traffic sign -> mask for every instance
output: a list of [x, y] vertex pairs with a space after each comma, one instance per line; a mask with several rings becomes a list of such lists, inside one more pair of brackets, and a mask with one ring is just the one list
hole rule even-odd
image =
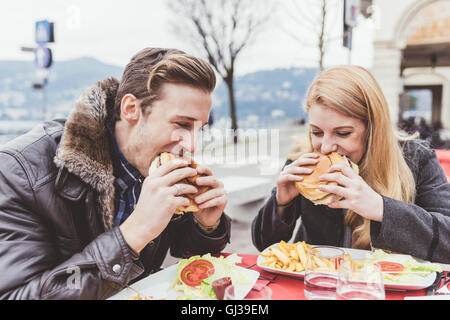
[[37, 21], [35, 24], [35, 39], [36, 43], [40, 44], [51, 43], [49, 42], [54, 42], [54, 25], [53, 23], [46, 20], [40, 20], [42, 21]]
[[34, 51], [35, 55], [35, 63], [38, 68], [48, 68], [51, 66], [52, 62], [52, 53], [51, 49], [43, 46], [37, 46]]

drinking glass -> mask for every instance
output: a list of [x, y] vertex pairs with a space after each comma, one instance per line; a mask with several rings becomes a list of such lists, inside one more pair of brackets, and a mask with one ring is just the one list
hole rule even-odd
[[257, 283], [254, 286], [247, 295], [242, 286], [236, 286], [232, 285], [228, 286], [225, 290], [224, 296], [224, 300], [272, 300], [272, 290], [268, 286], [264, 286]]
[[308, 251], [305, 269], [304, 284], [304, 293], [307, 299], [312, 300], [336, 300], [336, 294], [337, 274], [340, 263], [344, 260], [345, 253], [342, 249], [330, 246], [312, 246]]
[[336, 291], [336, 298], [339, 300], [385, 300], [385, 291], [381, 266], [377, 263], [369, 262], [364, 259], [360, 260], [347, 260], [342, 262], [338, 274], [338, 279]]

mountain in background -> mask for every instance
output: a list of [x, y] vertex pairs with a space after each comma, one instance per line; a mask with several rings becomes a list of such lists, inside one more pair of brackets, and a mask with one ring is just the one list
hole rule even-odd
[[64, 61], [56, 61], [50, 69], [48, 83], [45, 90], [45, 98], [42, 90], [33, 89], [33, 84], [36, 80], [36, 69], [33, 61], [0, 61], [0, 119], [5, 120], [25, 120], [41, 118], [45, 99], [46, 110], [49, 118], [66, 117], [74, 105], [74, 102], [85, 89], [97, 81], [111, 76], [120, 78], [122, 72], [122, 68], [104, 63], [92, 58], [81, 58], [77, 59]]
[[[80, 58], [66, 61], [56, 61], [50, 69], [49, 78], [45, 91], [33, 89], [33, 84], [36, 79], [36, 71], [33, 61], [0, 61], [0, 120], [20, 120], [41, 119], [44, 108], [44, 100], [47, 114], [47, 118], [66, 117], [73, 107], [76, 100], [83, 91], [97, 81], [110, 77], [120, 78], [123, 71], [122, 67], [106, 64], [91, 58]], [[279, 69], [255, 72], [235, 78], [235, 91], [238, 119], [241, 125], [250, 125], [256, 123], [268, 123], [289, 118], [305, 118], [306, 114], [301, 106], [307, 89], [316, 74], [317, 69], [309, 68], [291, 68], [289, 69]], [[224, 83], [220, 82], [213, 94], [213, 104], [212, 115], [215, 123], [225, 122], [229, 121], [229, 111], [227, 90]]]
[[[274, 121], [290, 118], [295, 118], [297, 119], [306, 118], [306, 113], [303, 108], [302, 104], [307, 90], [318, 70], [314, 68], [290, 68], [288, 69], [278, 69], [255, 72], [235, 78], [234, 84], [236, 101], [237, 117], [240, 122], [247, 122], [248, 126], [253, 122], [261, 122], [267, 124]], [[227, 88], [224, 83], [220, 84], [215, 91], [215, 101], [213, 111], [213, 116], [219, 118], [228, 117], [229, 111]]]

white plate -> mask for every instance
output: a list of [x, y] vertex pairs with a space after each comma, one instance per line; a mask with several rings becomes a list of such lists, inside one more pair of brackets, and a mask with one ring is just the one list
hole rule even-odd
[[[131, 285], [132, 288], [139, 292], [142, 296], [151, 297], [156, 300], [163, 299], [174, 300], [179, 296], [183, 294], [181, 291], [177, 291], [169, 288], [177, 276], [177, 268], [178, 264], [175, 264], [149, 276]], [[237, 297], [242, 300], [248, 293], [251, 290], [259, 276], [259, 272], [257, 271], [236, 266], [240, 271], [246, 274], [249, 281], [247, 284], [243, 285], [239, 288], [239, 292], [242, 297]], [[137, 295], [134, 291], [128, 288], [126, 288], [121, 291], [107, 300], [127, 300]]]
[[[431, 272], [428, 276], [424, 277], [420, 283], [400, 283], [384, 280], [385, 289], [396, 291], [417, 290], [426, 288], [433, 284], [436, 278], [436, 272]], [[278, 274], [283, 275], [299, 278], [304, 278], [305, 272], [299, 272], [282, 270], [274, 268], [268, 267], [267, 265], [261, 264], [266, 258], [258, 254], [257, 263], [258, 267], [266, 271]], [[368, 253], [369, 255], [371, 251], [365, 250], [346, 248], [341, 248], [346, 253], [350, 254], [351, 259], [361, 259], [365, 258]], [[279, 243], [275, 243], [264, 250], [263, 253], [270, 253], [268, 248], [276, 247]], [[424, 261], [422, 260], [416, 259], [420, 262]]]

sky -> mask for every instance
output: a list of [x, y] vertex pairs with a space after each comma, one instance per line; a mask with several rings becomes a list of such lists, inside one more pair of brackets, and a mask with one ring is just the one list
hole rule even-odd
[[[0, 60], [33, 60], [32, 53], [22, 52], [20, 48], [24, 46], [35, 47], [34, 36], [35, 21], [48, 20], [55, 23], [55, 42], [49, 45], [53, 52], [54, 61], [59, 61], [82, 57], [92, 57], [107, 63], [123, 67], [136, 52], [145, 47], [168, 47], [177, 48], [195, 55], [200, 55], [189, 42], [174, 33], [171, 24], [174, 16], [166, 4], [167, 0], [50, 0], [17, 0], [0, 2], [0, 37], [1, 41]], [[295, 67], [316, 66], [316, 52], [314, 47], [302, 46], [287, 33], [294, 33], [306, 38], [312, 32], [305, 26], [299, 25], [285, 15], [290, 0], [276, 0], [277, 11], [271, 17], [261, 33], [255, 39], [252, 45], [244, 49], [236, 62], [236, 75], [262, 70]], [[353, 49], [351, 53], [351, 62], [368, 68], [372, 67], [372, 43], [374, 28], [370, 21], [362, 19], [353, 32]], [[349, 63], [349, 51], [337, 40], [331, 46], [324, 63], [328, 66]], [[330, 30], [335, 33], [334, 37], [338, 39], [342, 30], [342, 7], [339, 3], [344, 0], [334, 0], [337, 4], [330, 17]]]

